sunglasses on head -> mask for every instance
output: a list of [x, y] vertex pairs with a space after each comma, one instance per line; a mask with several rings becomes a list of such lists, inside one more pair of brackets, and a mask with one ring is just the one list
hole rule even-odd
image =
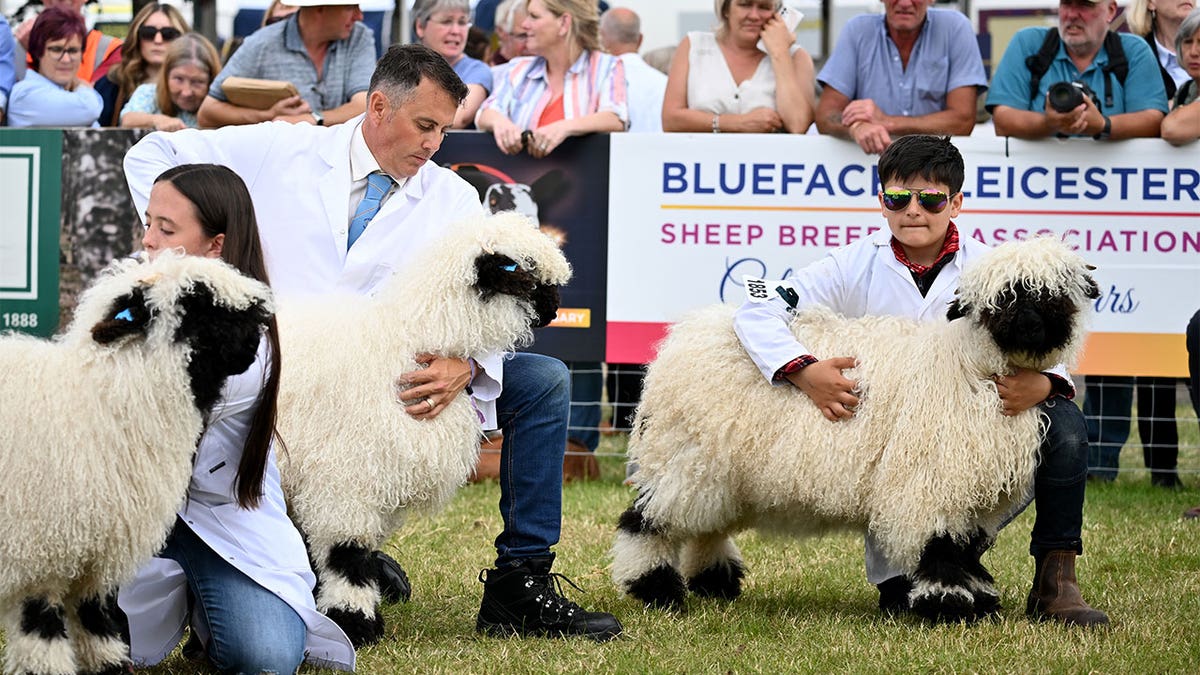
[[881, 193], [884, 206], [891, 211], [899, 211], [905, 209], [915, 194], [922, 208], [930, 213], [935, 214], [942, 212], [948, 206], [950, 198], [954, 195], [939, 191], [916, 190], [905, 188], [895, 188], [885, 190]]
[[174, 40], [181, 36], [181, 31], [176, 28], [168, 26], [159, 28], [147, 25], [143, 25], [138, 29], [137, 34], [140, 40], [148, 41], [152, 41], [156, 35], [161, 35], [164, 42], [169, 42]]

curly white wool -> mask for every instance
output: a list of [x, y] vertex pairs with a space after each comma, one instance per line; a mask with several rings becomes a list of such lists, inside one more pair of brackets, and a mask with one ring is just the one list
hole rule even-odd
[[[732, 325], [733, 307], [715, 306], [696, 312], [673, 327], [649, 370], [628, 453], [640, 468], [633, 479], [639, 488], [638, 504], [646, 520], [683, 538], [757, 527], [803, 533], [841, 527], [873, 531], [890, 560], [911, 570], [915, 568], [923, 547], [936, 533], [965, 538], [981, 527], [990, 534], [1031, 488], [1042, 431], [1037, 408], [1007, 418], [990, 375], [1009, 372], [1013, 364], [1040, 370], [1075, 361], [1081, 345], [1085, 312], [1079, 312], [1070, 344], [1035, 361], [1025, 354], [1020, 364], [1001, 351], [977, 319], [984, 307], [996, 308], [991, 299], [1015, 284], [1069, 296], [1076, 307], [1087, 308], [1086, 288], [1078, 285], [1087, 265], [1058, 242], [1025, 242], [1019, 253], [1004, 245], [962, 275], [958, 298], [969, 310], [963, 321], [923, 323], [896, 317], [843, 318], [822, 307], [801, 311], [791, 328], [820, 359], [854, 354], [859, 364], [846, 373], [864, 392], [853, 420], [830, 423], [807, 398], [788, 386], [769, 386], [740, 345]], [[630, 582], [621, 575], [642, 573], [638, 565], [622, 562], [613, 568], [617, 583]], [[685, 561], [685, 575], [702, 568], [706, 561]]]

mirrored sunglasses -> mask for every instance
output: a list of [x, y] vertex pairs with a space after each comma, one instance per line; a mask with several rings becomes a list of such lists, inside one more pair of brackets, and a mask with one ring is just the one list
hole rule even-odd
[[156, 27], [147, 25], [143, 25], [137, 30], [137, 35], [140, 40], [149, 41], [153, 41], [156, 35], [161, 35], [164, 42], [170, 42], [181, 36], [181, 31], [176, 28], [170, 26], [164, 27]]
[[905, 188], [906, 189], [887, 189], [881, 193], [884, 206], [891, 211], [899, 211], [905, 209], [909, 204], [913, 196], [916, 195], [919, 203], [927, 212], [934, 214], [941, 213], [948, 205], [953, 194], [937, 191], [914, 190]]

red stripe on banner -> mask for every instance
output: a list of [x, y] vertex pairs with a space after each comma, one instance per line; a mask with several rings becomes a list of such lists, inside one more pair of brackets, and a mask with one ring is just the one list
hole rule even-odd
[[649, 322], [628, 322], [608, 321], [606, 328], [607, 347], [606, 352], [606, 361], [612, 363], [626, 363], [639, 364], [651, 362], [656, 354], [654, 348], [666, 335], [669, 323]]

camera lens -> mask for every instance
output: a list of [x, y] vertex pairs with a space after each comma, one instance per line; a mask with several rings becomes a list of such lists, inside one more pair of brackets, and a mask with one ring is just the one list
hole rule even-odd
[[1060, 113], [1065, 113], [1074, 109], [1083, 103], [1083, 93], [1078, 86], [1070, 82], [1057, 82], [1050, 86], [1048, 92], [1048, 99], [1050, 106]]

